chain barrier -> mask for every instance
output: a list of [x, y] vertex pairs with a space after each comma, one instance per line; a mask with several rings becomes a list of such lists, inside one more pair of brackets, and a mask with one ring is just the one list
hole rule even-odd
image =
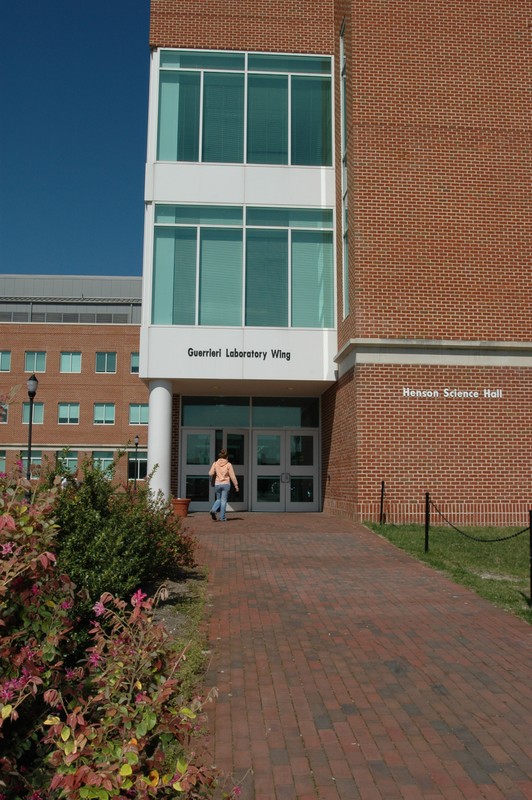
[[[484, 543], [501, 542], [508, 541], [528, 532], [530, 539], [529, 547], [530, 599], [530, 605], [532, 605], [532, 509], [529, 510], [529, 525], [521, 530], [509, 535], [488, 539], [474, 536], [460, 529], [450, 521], [430, 498], [429, 492], [425, 492], [425, 533], [424, 552], [428, 554], [429, 548], [429, 537], [431, 510], [431, 506], [442, 520], [460, 535], [475, 542]], [[385, 520], [385, 513], [384, 509], [385, 505], [385, 485], [383, 480], [381, 486], [380, 521], [381, 525]], [[396, 527], [392, 522], [387, 524]]]
[[430, 504], [439, 515], [450, 527], [463, 536], [471, 540], [478, 542], [503, 542], [517, 537], [530, 530], [528, 526], [520, 531], [507, 536], [490, 539], [487, 539], [473, 536], [461, 530], [448, 520], [431, 499]]

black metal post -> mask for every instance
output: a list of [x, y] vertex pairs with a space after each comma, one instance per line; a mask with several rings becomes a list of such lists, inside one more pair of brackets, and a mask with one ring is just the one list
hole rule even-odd
[[137, 488], [138, 466], [138, 455], [139, 437], [137, 434], [134, 439], [135, 449], [135, 461], [134, 484], [134, 492], [136, 493]]
[[425, 497], [425, 539], [424, 550], [426, 554], [429, 549], [429, 539], [430, 517], [430, 497], [429, 492], [426, 492]]
[[29, 410], [28, 446], [27, 459], [27, 470], [26, 477], [29, 482], [31, 478], [31, 460], [32, 438], [33, 408], [35, 395], [36, 395], [38, 385], [38, 381], [34, 373], [27, 381], [28, 393], [30, 403]]
[[379, 524], [383, 525], [384, 519], [384, 504], [385, 488], [385, 484], [384, 479], [381, 483], [380, 507], [380, 513]]

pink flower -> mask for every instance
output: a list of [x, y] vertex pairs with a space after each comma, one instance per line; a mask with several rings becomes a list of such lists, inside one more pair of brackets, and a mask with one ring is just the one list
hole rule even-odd
[[67, 610], [73, 607], [73, 603], [72, 599], [65, 599], [67, 600], [63, 600], [60, 604], [60, 608], [63, 610]]
[[98, 666], [101, 659], [101, 658], [100, 654], [94, 652], [89, 656], [88, 663], [94, 666]]
[[100, 601], [98, 601], [94, 604], [93, 609], [94, 613], [95, 612], [96, 616], [100, 616], [105, 613], [106, 609], [104, 604]]
[[2, 555], [6, 555], [13, 552], [15, 546], [13, 542], [10, 542], [2, 544], [1, 549]]
[[138, 703], [142, 703], [146, 701], [146, 696], [144, 692], [139, 692], [135, 697], [135, 702]]
[[134, 606], [142, 606], [144, 601], [147, 596], [145, 593], [143, 593], [139, 588], [133, 595], [131, 598], [131, 604]]
[[[26, 661], [33, 661], [36, 655], [35, 651], [31, 648], [27, 646], [24, 646], [21, 651], [21, 653]], [[23, 674], [29, 674], [27, 668], [23, 667]]]

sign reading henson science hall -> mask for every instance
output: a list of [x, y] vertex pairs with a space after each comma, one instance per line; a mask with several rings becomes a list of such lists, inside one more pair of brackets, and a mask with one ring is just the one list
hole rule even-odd
[[403, 387], [402, 392], [402, 397], [415, 398], [430, 398], [435, 399], [439, 398], [450, 399], [477, 399], [481, 398], [494, 399], [502, 399], [504, 391], [500, 388], [466, 389], [451, 388], [435, 389], [415, 389], [408, 387]]

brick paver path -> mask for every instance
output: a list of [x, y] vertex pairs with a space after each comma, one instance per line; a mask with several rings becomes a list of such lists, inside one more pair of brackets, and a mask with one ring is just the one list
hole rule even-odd
[[208, 514], [191, 514], [186, 525], [200, 540], [200, 561], [208, 567], [212, 617], [209, 630], [212, 657], [205, 685], [218, 687], [219, 697], [209, 711], [213, 733], [212, 752], [216, 765], [234, 780], [242, 782], [241, 800], [481, 800], [515, 800], [532, 799], [532, 626], [497, 608], [401, 552], [366, 528], [327, 514], [230, 514], [226, 524], [212, 522]]

